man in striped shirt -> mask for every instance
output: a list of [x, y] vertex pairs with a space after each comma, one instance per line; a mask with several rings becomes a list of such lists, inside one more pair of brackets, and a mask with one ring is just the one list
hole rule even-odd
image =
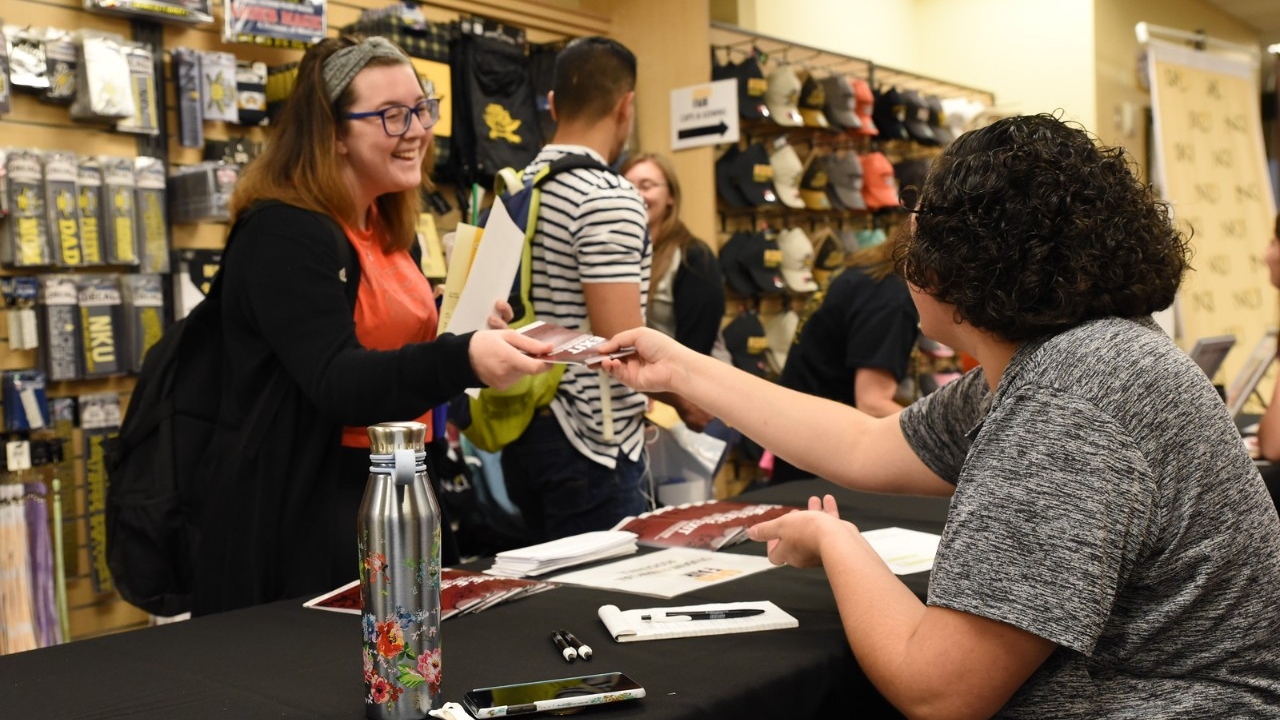
[[[524, 516], [531, 542], [609, 528], [622, 518], [648, 509], [642, 486], [644, 471], [643, 417], [647, 399], [595, 369], [571, 364], [565, 371], [551, 408], [540, 411], [522, 437], [503, 449], [502, 465], [508, 492]], [[531, 301], [536, 318], [604, 337], [644, 324], [651, 258], [645, 207], [635, 187], [622, 176], [606, 169], [578, 168], [555, 174], [542, 185], [541, 203], [532, 250]], [[590, 37], [574, 41], [557, 56], [550, 100], [557, 127], [552, 140], [525, 170], [526, 179], [553, 160], [568, 154], [585, 155], [607, 167], [619, 160], [634, 119], [636, 58], [625, 46], [603, 37]]]

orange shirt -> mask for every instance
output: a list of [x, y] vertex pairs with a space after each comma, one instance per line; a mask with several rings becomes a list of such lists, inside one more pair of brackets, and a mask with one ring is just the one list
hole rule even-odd
[[[396, 350], [410, 343], [430, 341], [436, 338], [438, 316], [430, 284], [407, 251], [385, 252], [381, 241], [383, 231], [375, 219], [366, 231], [344, 226], [345, 233], [357, 253], [361, 267], [361, 277], [354, 311], [355, 331], [361, 346], [371, 350]], [[343, 427], [342, 446], [368, 449], [370, 445], [365, 427]], [[431, 409], [416, 420], [427, 425], [427, 440], [432, 437]]]

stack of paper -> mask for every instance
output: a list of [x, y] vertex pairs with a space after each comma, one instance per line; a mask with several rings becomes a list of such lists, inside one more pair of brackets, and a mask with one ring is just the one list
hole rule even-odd
[[748, 527], [792, 512], [799, 508], [766, 503], [752, 503], [713, 500], [705, 502], [670, 506], [636, 516], [624, 518], [613, 529], [635, 532], [641, 545], [660, 547], [688, 547], [714, 550], [746, 540]]
[[584, 533], [528, 547], [498, 553], [492, 566], [486, 573], [506, 577], [535, 576], [559, 569], [593, 561], [633, 554], [637, 551], [636, 535], [630, 532], [610, 530]]
[[[476, 613], [495, 605], [556, 587], [551, 583], [525, 579], [497, 577], [465, 570], [445, 568], [440, 573], [440, 593], [441, 599], [440, 616], [442, 620], [458, 615]], [[304, 602], [304, 607], [358, 615], [362, 613], [361, 587], [359, 580], [355, 580], [333, 591]]]

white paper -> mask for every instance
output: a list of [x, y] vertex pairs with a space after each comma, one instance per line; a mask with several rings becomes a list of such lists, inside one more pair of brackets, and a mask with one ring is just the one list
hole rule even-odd
[[459, 334], [488, 328], [487, 319], [493, 312], [496, 301], [508, 299], [521, 260], [525, 239], [524, 234], [511, 218], [500, 198], [496, 197], [463, 289], [448, 323], [447, 332]]
[[767, 557], [744, 555], [687, 548], [673, 548], [634, 557], [620, 561], [551, 577], [550, 582], [579, 585], [668, 598], [774, 568]]
[[861, 532], [861, 534], [895, 574], [904, 575], [931, 570], [940, 540], [939, 535], [896, 527]]
[[[626, 642], [759, 631], [798, 627], [797, 619], [770, 601], [755, 601], [705, 604], [665, 608], [645, 608], [622, 610], [613, 604], [601, 606], [598, 610], [598, 615], [615, 641]], [[665, 612], [671, 614], [692, 610], [705, 611], [728, 609], [763, 609], [763, 614], [742, 618], [730, 618], [714, 620], [695, 620], [659, 622], [644, 620], [642, 616]]]
[[588, 562], [633, 554], [637, 551], [636, 534], [631, 532], [610, 530], [588, 532], [543, 543], [498, 553], [492, 566], [486, 573], [506, 577], [522, 577], [538, 575]]

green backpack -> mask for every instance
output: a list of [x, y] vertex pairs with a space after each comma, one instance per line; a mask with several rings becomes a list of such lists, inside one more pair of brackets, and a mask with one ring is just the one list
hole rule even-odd
[[[524, 377], [505, 390], [483, 388], [476, 397], [464, 396], [459, 399], [467, 401], [463, 408], [454, 403], [452, 418], [470, 442], [481, 450], [496, 452], [517, 439], [525, 432], [537, 411], [550, 405], [556, 394], [565, 366], [557, 364], [553, 369], [541, 374]], [[510, 327], [519, 329], [535, 321], [530, 298], [532, 241], [535, 235], [541, 196], [541, 186], [550, 178], [562, 172], [580, 168], [590, 168], [611, 172], [610, 168], [587, 156], [579, 154], [567, 154], [549, 163], [527, 180], [521, 180], [522, 171], [507, 167], [496, 174], [495, 194], [502, 199], [512, 219], [526, 234], [521, 261], [509, 298], [514, 314]]]

